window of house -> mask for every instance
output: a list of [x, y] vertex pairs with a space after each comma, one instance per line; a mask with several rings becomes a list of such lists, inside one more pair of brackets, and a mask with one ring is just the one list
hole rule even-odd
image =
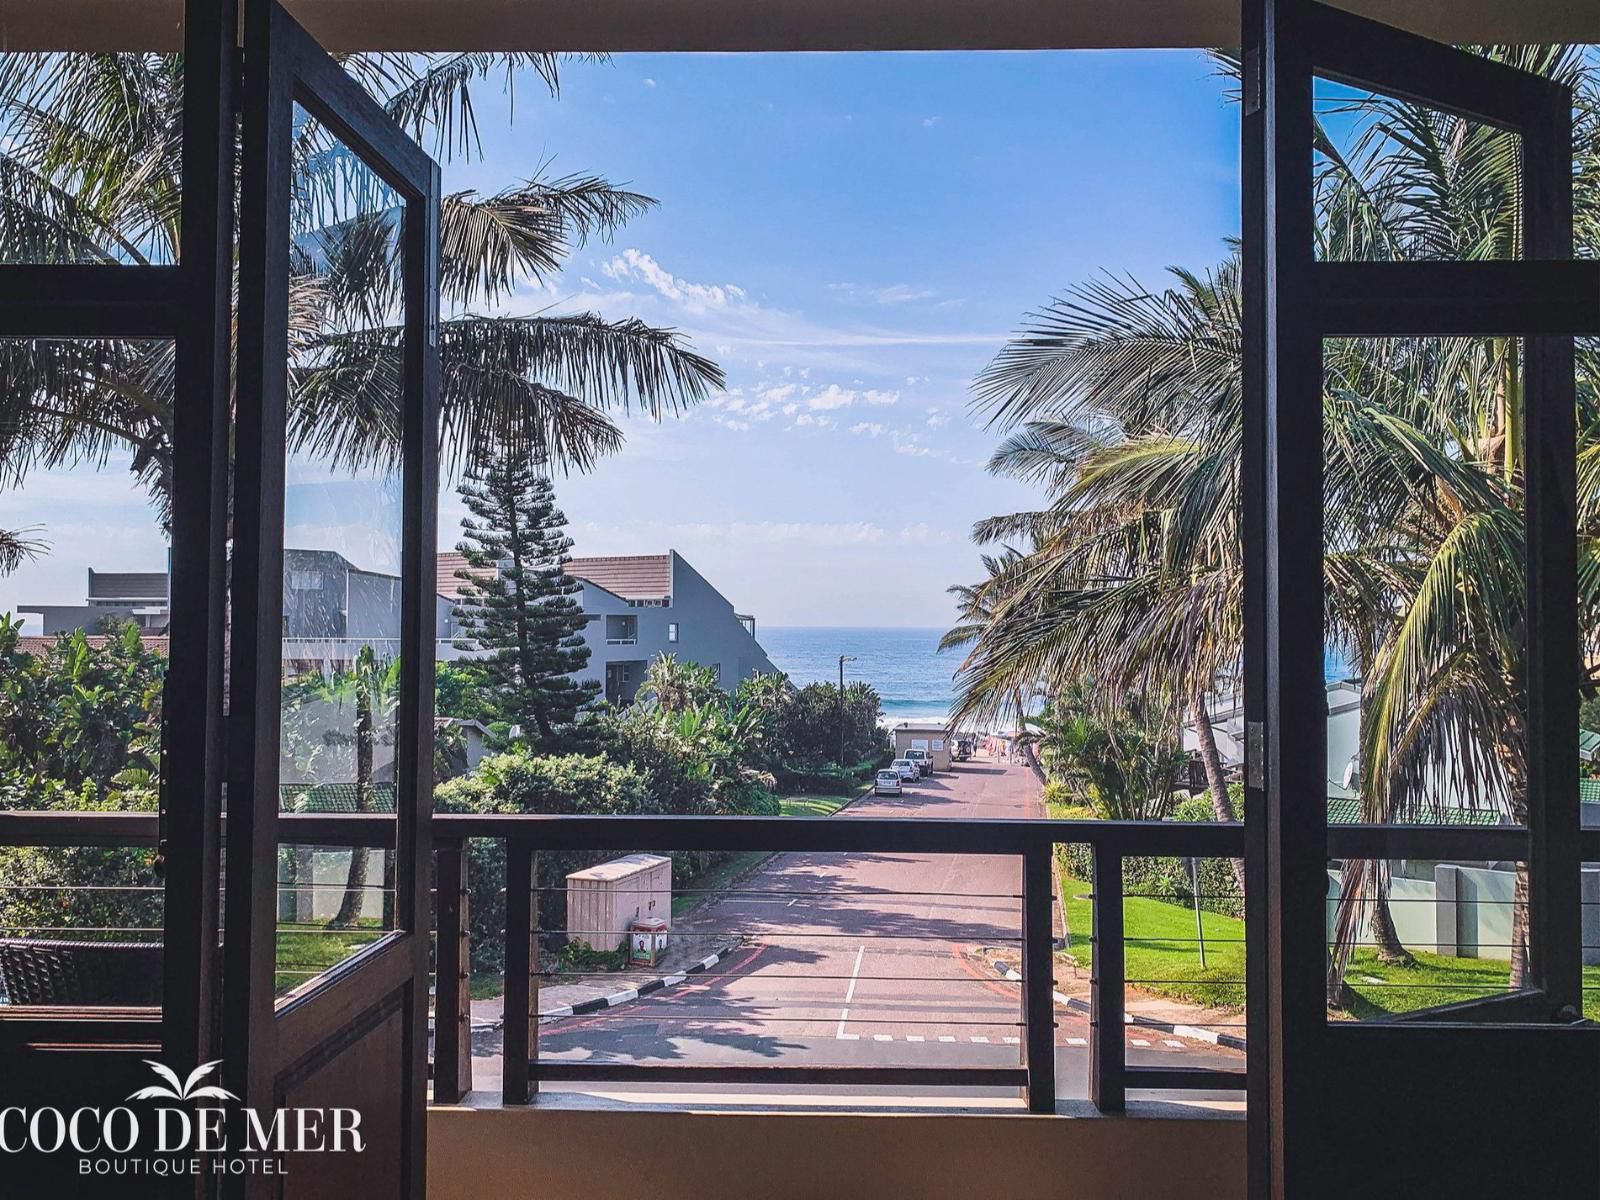
[[669, 643], [677, 643], [679, 640], [679, 625], [675, 622], [670, 622], [667, 628], [668, 632], [667, 639]]

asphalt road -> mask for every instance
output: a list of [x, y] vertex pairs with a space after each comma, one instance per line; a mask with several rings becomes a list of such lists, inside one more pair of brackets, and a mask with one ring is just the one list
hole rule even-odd
[[[745, 942], [708, 973], [616, 1009], [546, 1024], [540, 1030], [540, 1057], [549, 1059], [647, 1063], [950, 1066], [1015, 1066], [1021, 1062], [1020, 987], [998, 979], [971, 958], [974, 947], [1016, 945], [1020, 929], [1020, 865], [1014, 858], [891, 854], [781, 854], [679, 923], [679, 931], [742, 936]], [[1026, 767], [980, 759], [918, 784], [899, 798], [868, 798], [835, 817], [912, 816], [926, 819], [1036, 816], [1038, 784]], [[1242, 1056], [1153, 1031], [1129, 1028], [1130, 1063], [1240, 1066]], [[1070, 1010], [1057, 1008], [1058, 1093], [1065, 1098], [1086, 1095], [1088, 1019]], [[487, 1086], [499, 1063], [479, 1060], [477, 1087]]]

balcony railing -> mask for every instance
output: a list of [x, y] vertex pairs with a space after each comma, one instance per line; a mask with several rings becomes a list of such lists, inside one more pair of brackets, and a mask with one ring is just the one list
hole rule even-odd
[[[1089, 1097], [1102, 1112], [1123, 1112], [1128, 1089], [1244, 1089], [1243, 1069], [1133, 1066], [1126, 1060], [1123, 862], [1134, 857], [1232, 858], [1244, 854], [1243, 826], [1211, 823], [890, 818], [618, 817], [447, 814], [432, 819], [437, 885], [434, 1099], [451, 1104], [473, 1085], [471, 1067], [466, 842], [490, 838], [506, 844], [506, 893], [503, 1102], [524, 1105], [542, 1082], [644, 1082], [785, 1085], [1022, 1086], [1032, 1112], [1054, 1112], [1056, 1098], [1053, 977], [1052, 856], [1057, 845], [1086, 844], [1092, 851], [1093, 968], [1091, 982]], [[1008, 856], [1020, 860], [1021, 1065], [1014, 1067], [936, 1066], [690, 1065], [542, 1060], [537, 1053], [535, 857], [539, 852], [627, 852], [649, 850]], [[1329, 854], [1336, 858], [1415, 858], [1508, 861], [1526, 858], [1529, 833], [1520, 827], [1338, 825], [1328, 829]], [[158, 818], [148, 813], [0, 812], [0, 846], [155, 846]], [[393, 847], [393, 817], [385, 814], [282, 814], [279, 834], [286, 845]], [[1583, 832], [1584, 860], [1600, 862], [1600, 830]], [[1508, 1010], [1520, 998], [1507, 994]]]

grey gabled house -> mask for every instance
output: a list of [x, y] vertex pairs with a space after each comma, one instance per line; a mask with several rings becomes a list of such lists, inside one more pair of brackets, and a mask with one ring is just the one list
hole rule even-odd
[[[730, 691], [751, 675], [776, 671], [757, 639], [755, 617], [741, 613], [675, 550], [663, 554], [574, 558], [568, 562], [565, 573], [582, 583], [580, 602], [587, 619], [583, 635], [590, 651], [589, 662], [577, 677], [601, 682], [605, 699], [616, 705], [633, 701], [651, 659], [666, 654], [715, 670], [721, 685]], [[437, 591], [445, 595], [456, 595], [460, 584], [455, 572], [466, 568], [461, 554], [439, 554]]]

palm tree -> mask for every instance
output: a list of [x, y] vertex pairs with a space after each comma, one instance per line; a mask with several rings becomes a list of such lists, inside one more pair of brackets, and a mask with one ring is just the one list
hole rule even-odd
[[[1059, 298], [1001, 353], [978, 381], [976, 404], [1001, 428], [1020, 428], [993, 463], [1048, 485], [1052, 506], [980, 524], [978, 538], [1024, 533], [1034, 546], [1015, 571], [1024, 582], [990, 618], [963, 672], [962, 707], [994, 706], [1012, 679], [1057, 686], [1088, 669], [1114, 689], [1138, 689], [1163, 680], [1184, 696], [1204, 744], [1203, 691], [1238, 658], [1238, 336], [1236, 283], [1223, 268], [1210, 288], [1179, 272], [1179, 286], [1154, 294], [1127, 280], [1102, 281]], [[1520, 362], [1513, 342], [1452, 340], [1329, 343], [1324, 413], [1327, 432], [1325, 589], [1329, 635], [1354, 651], [1365, 681], [1361, 746], [1363, 819], [1401, 821], [1449, 801], [1499, 806], [1512, 820], [1526, 820], [1522, 675]], [[1407, 103], [1359, 96], [1341, 104], [1355, 146], [1348, 152], [1321, 135], [1319, 254], [1327, 258], [1481, 258], [1514, 256], [1518, 237], [1514, 139]], [[1578, 225], [1580, 246], [1600, 247], [1600, 120], [1593, 57], [1573, 48], [1487, 48], [1486, 54], [1572, 82], [1579, 98]], [[1589, 348], [1580, 355], [1580, 600], [1591, 689], [1600, 600], [1593, 568], [1600, 458], [1595, 442], [1597, 361]], [[1329, 995], [1335, 994], [1365, 911], [1381, 953], [1399, 949], [1387, 910], [1387, 864], [1347, 863]], [[1525, 978], [1525, 879], [1519, 879], [1512, 986]], [[1213, 803], [1223, 811], [1210, 762]]]
[[[981, 638], [999, 609], [1011, 571], [1022, 558], [1022, 554], [1011, 546], [1004, 546], [1000, 554], [984, 554], [980, 556], [987, 575], [985, 580], [974, 585], [957, 584], [947, 588], [947, 593], [956, 598], [959, 622], [942, 636], [938, 648], [939, 653], [972, 646]], [[1016, 714], [1020, 723], [1026, 711], [1027, 699], [1021, 688], [1016, 687], [1009, 698], [1009, 711]], [[966, 667], [965, 659], [957, 671]]]
[[[525, 181], [491, 195], [462, 190], [444, 198], [441, 215], [441, 285], [447, 318], [441, 330], [442, 454], [452, 468], [476, 448], [493, 445], [568, 469], [585, 469], [622, 442], [610, 414], [636, 405], [653, 417], [679, 410], [722, 385], [721, 370], [669, 331], [586, 313], [493, 318], [478, 311], [551, 274], [586, 238], [608, 236], [655, 201], [591, 175], [552, 176], [542, 164]], [[0, 65], [0, 256], [6, 261], [146, 264], [175, 261], [179, 236], [181, 57], [168, 55], [16, 54]], [[398, 228], [392, 198], [324, 126], [305, 119], [294, 133], [294, 246], [291, 265], [291, 451], [321, 454], [341, 469], [394, 461], [396, 439]], [[0, 342], [0, 483], [18, 486], [31, 469], [96, 463], [123, 452], [164, 515], [169, 502], [173, 416], [172, 349], [168, 343], [88, 340]], [[472, 94], [491, 73], [533, 70], [555, 91], [559, 59], [551, 55], [414, 55], [349, 55], [343, 63], [407, 130], [445, 156], [479, 149]]]
[[1108, 277], [1060, 296], [999, 354], [977, 381], [975, 403], [994, 425], [1015, 430], [990, 460], [991, 471], [1046, 485], [1051, 503], [1047, 509], [998, 517], [977, 525], [975, 539], [1026, 538], [1033, 549], [1006, 564], [1003, 589], [980, 584], [990, 607], [973, 610], [983, 624], [958, 678], [958, 719], [992, 713], [1037, 688], [1053, 696], [1092, 675], [1115, 706], [1131, 695], [1164, 696], [1173, 716], [1187, 714], [1197, 734], [1214, 812], [1219, 820], [1235, 820], [1206, 698], [1237, 661], [1241, 639], [1241, 565], [1237, 522], [1240, 450], [1239, 303], [1236, 263], [1230, 262], [1206, 276], [1175, 270], [1176, 286], [1156, 293], [1128, 279]]

